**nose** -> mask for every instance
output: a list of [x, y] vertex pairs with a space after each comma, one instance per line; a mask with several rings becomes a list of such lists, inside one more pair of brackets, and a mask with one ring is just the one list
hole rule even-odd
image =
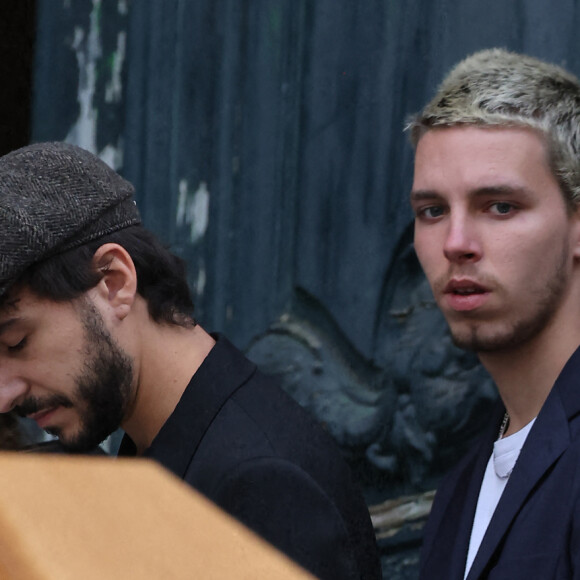
[[482, 255], [482, 247], [473, 223], [467, 218], [463, 216], [457, 216], [451, 218], [448, 223], [448, 230], [444, 247], [444, 253], [447, 259], [451, 262], [456, 263], [475, 262], [481, 259]]
[[27, 392], [28, 388], [25, 382], [19, 378], [8, 378], [0, 374], [0, 413], [5, 413], [10, 411], [17, 405], [19, 401]]

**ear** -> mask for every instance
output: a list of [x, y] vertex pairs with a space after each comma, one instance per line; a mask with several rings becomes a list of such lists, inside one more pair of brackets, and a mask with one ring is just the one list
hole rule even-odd
[[95, 253], [92, 262], [93, 268], [101, 274], [102, 278], [94, 289], [99, 298], [105, 301], [109, 307], [113, 309], [115, 316], [122, 321], [129, 313], [135, 300], [137, 292], [137, 276], [134, 263], [127, 251], [120, 245], [113, 243], [108, 243], [99, 247]]

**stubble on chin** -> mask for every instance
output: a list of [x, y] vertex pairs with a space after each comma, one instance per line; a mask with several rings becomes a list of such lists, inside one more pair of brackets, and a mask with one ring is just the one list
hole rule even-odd
[[90, 304], [86, 302], [81, 309], [85, 334], [85, 358], [83, 371], [76, 377], [76, 387], [74, 399], [75, 409], [78, 415], [78, 426], [74, 432], [67, 434], [63, 428], [54, 430], [64, 447], [71, 452], [90, 452], [119, 427], [129, 405], [133, 380], [133, 366], [131, 358], [120, 348], [106, 328], [98, 311]]
[[514, 319], [510, 322], [509, 318], [513, 313], [508, 313], [501, 319], [475, 319], [462, 321], [464, 328], [454, 328], [454, 323], [449, 323], [451, 336], [455, 345], [460, 348], [478, 353], [490, 353], [515, 349], [525, 343], [534, 339], [549, 325], [563, 301], [568, 282], [565, 266], [568, 258], [568, 252], [564, 248], [560, 262], [556, 264], [553, 274], [545, 285], [533, 295], [528, 304], [536, 305], [520, 315], [514, 313]]

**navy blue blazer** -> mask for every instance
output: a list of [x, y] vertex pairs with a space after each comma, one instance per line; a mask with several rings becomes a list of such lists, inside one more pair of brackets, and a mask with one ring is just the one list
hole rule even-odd
[[[331, 580], [377, 580], [381, 578], [380, 562], [368, 509], [339, 450], [325, 431], [296, 403], [223, 337], [217, 335], [217, 342], [194, 376], [174, 411], [144, 455], [156, 460], [320, 578]], [[132, 442], [126, 437], [121, 444], [120, 455], [135, 454]]]
[[[518, 580], [580, 579], [580, 347], [569, 360], [555, 383], [530, 432], [490, 523], [467, 579]], [[498, 407], [497, 414], [477, 446], [451, 473], [438, 490], [430, 517], [426, 526], [422, 550], [420, 579], [425, 580], [463, 580], [471, 529], [481, 483], [505, 409]]]

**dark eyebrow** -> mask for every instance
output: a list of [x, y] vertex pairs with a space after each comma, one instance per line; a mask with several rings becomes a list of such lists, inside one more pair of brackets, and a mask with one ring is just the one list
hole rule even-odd
[[410, 198], [411, 202], [416, 201], [439, 199], [442, 197], [438, 193], [428, 190], [415, 190], [410, 192]]
[[[505, 185], [497, 185], [483, 186], [475, 189], [470, 192], [470, 197], [508, 196], [519, 195], [529, 196], [527, 188], [517, 185]], [[442, 199], [442, 196], [435, 191], [427, 190], [416, 190], [411, 192], [410, 197], [411, 202], [416, 202], [426, 200], [433, 200]]]
[[521, 186], [501, 185], [495, 186], [487, 186], [476, 189], [472, 193], [473, 196], [499, 196], [522, 195], [528, 195], [528, 191], [525, 187]]

